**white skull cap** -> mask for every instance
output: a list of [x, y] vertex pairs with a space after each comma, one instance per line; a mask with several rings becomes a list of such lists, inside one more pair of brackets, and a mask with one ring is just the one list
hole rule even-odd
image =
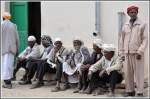
[[57, 39], [56, 37], [54, 42], [61, 41], [62, 42], [61, 38], [57, 37]]
[[97, 38], [98, 39], [94, 39], [93, 43], [100, 48], [102, 48], [103, 42], [102, 40]]
[[28, 39], [28, 41], [36, 41], [36, 38], [33, 36], [29, 36]]
[[103, 44], [103, 45], [102, 47], [104, 51], [109, 51], [107, 52], [111, 51], [115, 51], [116, 49], [114, 45], [112, 44]]

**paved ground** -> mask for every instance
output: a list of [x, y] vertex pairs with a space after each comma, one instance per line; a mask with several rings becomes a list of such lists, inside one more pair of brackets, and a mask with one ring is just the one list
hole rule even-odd
[[[6, 89], [2, 88], [2, 93], [1, 93], [2, 95], [0, 96], [5, 97], [18, 97], [16, 98], [21, 97], [25, 98], [34, 97], [38, 97], [51, 98], [49, 97], [54, 98], [60, 98], [67, 97], [80, 98], [78, 97], [83, 98], [87, 97], [90, 98], [94, 98], [107, 97], [107, 93], [103, 95], [93, 96], [93, 94], [90, 95], [77, 93], [73, 93], [73, 92], [75, 89], [76, 88], [72, 88], [70, 89], [65, 91], [55, 92], [51, 92], [51, 89], [54, 88], [54, 84], [50, 83], [45, 83], [45, 86], [44, 86], [40, 88], [34, 89], [30, 89], [31, 85], [19, 85], [18, 82], [18, 78], [19, 80], [21, 76], [22, 78], [22, 73], [20, 70], [17, 74], [17, 81], [14, 81], [13, 84], [13, 89]], [[122, 97], [122, 93], [124, 92], [124, 89], [116, 89], [116, 97]], [[144, 96], [146, 96], [147, 98], [148, 94], [148, 88], [149, 87], [145, 88], [144, 92]]]

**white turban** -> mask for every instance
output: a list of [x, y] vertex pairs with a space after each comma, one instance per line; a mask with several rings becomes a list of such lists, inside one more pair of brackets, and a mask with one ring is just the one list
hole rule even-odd
[[36, 41], [36, 38], [33, 36], [29, 36], [28, 39], [28, 41]]
[[59, 38], [55, 38], [55, 41], [54, 42], [60, 41], [61, 42], [63, 41]]
[[103, 42], [101, 39], [94, 39], [93, 43], [100, 48], [102, 48]]
[[103, 46], [102, 47], [104, 51], [106, 51], [110, 52], [111, 51], [115, 51], [116, 49], [114, 45], [112, 44], [103, 44]]

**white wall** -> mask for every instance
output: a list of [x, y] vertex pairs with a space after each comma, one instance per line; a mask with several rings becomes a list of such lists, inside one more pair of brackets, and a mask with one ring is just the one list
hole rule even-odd
[[[101, 9], [100, 7], [101, 13], [101, 20], [100, 18], [101, 26], [101, 33], [102, 39], [103, 39], [105, 43], [112, 43], [116, 45], [117, 48], [118, 44], [118, 12], [123, 12], [127, 15], [126, 16], [127, 21], [129, 18], [126, 12], [127, 7], [131, 5], [137, 5], [139, 8], [139, 13], [138, 15], [141, 19], [146, 21], [149, 26], [149, 4], [147, 0], [147, 2], [145, 1], [101, 1]], [[148, 54], [148, 49], [146, 49], [145, 56], [145, 78], [149, 77], [148, 76], [149, 71], [148, 62], [149, 59]]]
[[42, 34], [48, 34], [53, 38], [57, 37], [61, 37], [64, 43], [64, 46], [69, 47], [69, 48], [72, 47], [72, 41], [75, 36], [79, 36], [85, 43], [86, 46], [91, 46], [92, 44], [92, 32], [94, 31], [95, 27], [95, 4], [94, 2], [86, 1], [47, 1], [41, 1], [41, 7], [42, 27]]
[[5, 2], [3, 1], [1, 1], [1, 22], [2, 20], [2, 14], [5, 10]]
[[9, 12], [11, 10], [9, 9], [10, 7], [9, 8], [10, 2], [8, 1], [1, 1], [1, 23], [2, 21], [2, 13], [6, 11]]

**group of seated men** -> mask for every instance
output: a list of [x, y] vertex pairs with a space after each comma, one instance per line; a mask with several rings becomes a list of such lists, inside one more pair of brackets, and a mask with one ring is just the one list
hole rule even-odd
[[[108, 95], [114, 96], [115, 94], [115, 88], [116, 84], [121, 83], [123, 79], [122, 66], [122, 62], [121, 58], [117, 55], [116, 49], [113, 44], [104, 44], [101, 39], [95, 39], [93, 42], [93, 51], [90, 55], [88, 48], [84, 46], [84, 42], [81, 39], [77, 38], [73, 40], [73, 49], [68, 49], [63, 46], [63, 42], [60, 38], [56, 38], [53, 43], [51, 37], [47, 35], [43, 35], [41, 38], [42, 46], [44, 47], [44, 51], [40, 55], [41, 49], [40, 51], [40, 47], [36, 42], [36, 38], [33, 36], [29, 36], [28, 39], [28, 47], [17, 57], [16, 64], [14, 71], [13, 78], [11, 78], [15, 80], [17, 71], [22, 67], [25, 69], [25, 73], [21, 80], [20, 85], [31, 84], [31, 89], [37, 88], [43, 86], [44, 84], [44, 80], [43, 80], [45, 73], [50, 72], [55, 74], [55, 77], [56, 85], [54, 89], [52, 89], [52, 92], [55, 92], [69, 89], [71, 87], [70, 84], [69, 80], [70, 78], [74, 78], [77, 82], [78, 84], [77, 89], [73, 92], [76, 93], [80, 93], [91, 94], [94, 90], [95, 88], [100, 87], [100, 89], [104, 89], [108, 88], [110, 92], [110, 94]], [[32, 79], [34, 78], [35, 76], [36, 82], [37, 83], [33, 84], [32, 85]], [[62, 80], [61, 82], [63, 76], [64, 82], [63, 86], [61, 86]]]

